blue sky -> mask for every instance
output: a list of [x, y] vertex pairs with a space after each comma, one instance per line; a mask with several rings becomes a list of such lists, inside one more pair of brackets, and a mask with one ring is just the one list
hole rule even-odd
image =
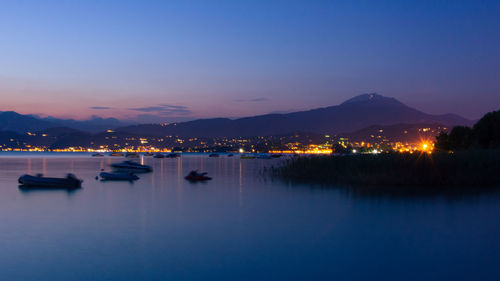
[[0, 92], [2, 99], [0, 109], [62, 117], [87, 118], [92, 115], [150, 119], [170, 121], [202, 117], [230, 117], [299, 110], [338, 104], [355, 95], [372, 92], [394, 97], [409, 105], [430, 113], [455, 112], [469, 118], [478, 118], [486, 112], [500, 108], [500, 1], [77, 1], [17, 1], [2, 1], [0, 12]]

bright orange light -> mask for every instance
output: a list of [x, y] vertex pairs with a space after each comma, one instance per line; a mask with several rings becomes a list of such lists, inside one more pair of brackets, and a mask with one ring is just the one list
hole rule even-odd
[[432, 143], [428, 141], [422, 141], [420, 145], [420, 149], [419, 150], [423, 152], [431, 153], [433, 149], [434, 148]]

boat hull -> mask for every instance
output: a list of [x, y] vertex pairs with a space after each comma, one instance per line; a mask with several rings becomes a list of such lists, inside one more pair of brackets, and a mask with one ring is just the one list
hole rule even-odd
[[124, 161], [126, 162], [112, 164], [110, 165], [115, 172], [126, 173], [145, 173], [152, 172], [152, 168], [150, 166], [144, 165], [129, 161]]
[[185, 179], [192, 182], [205, 181], [210, 180], [213, 178], [206, 176], [186, 176]]
[[28, 188], [32, 187], [37, 188], [80, 188], [83, 181], [79, 179], [75, 178], [57, 178], [39, 177], [28, 175], [23, 175], [17, 180], [21, 185], [20, 187], [24, 188]]
[[114, 172], [121, 173], [148, 173], [152, 171], [150, 168], [144, 168], [128, 167], [112, 166]]

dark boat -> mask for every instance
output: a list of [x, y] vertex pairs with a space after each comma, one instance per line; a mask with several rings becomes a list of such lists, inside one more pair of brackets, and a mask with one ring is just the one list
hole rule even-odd
[[137, 153], [133, 152], [129, 152], [125, 154], [125, 157], [128, 158], [140, 158], [140, 155]]
[[219, 157], [219, 154], [215, 153], [213, 153], [208, 156], [210, 157]]
[[199, 173], [195, 170], [193, 171], [192, 171], [184, 178], [187, 180], [192, 182], [203, 181], [211, 180], [213, 178], [206, 176], [207, 172]]
[[151, 172], [152, 170], [151, 166], [144, 165], [131, 161], [126, 161], [119, 163], [115, 163], [110, 165], [115, 171], [120, 172], [144, 173]]
[[39, 188], [64, 188], [68, 189], [75, 188], [80, 188], [83, 180], [77, 178], [73, 174], [69, 174], [64, 178], [58, 178], [44, 177], [40, 174], [36, 176], [27, 175], [27, 174], [20, 177], [17, 181], [21, 184], [20, 188], [32, 188], [30, 187]]
[[167, 154], [166, 157], [167, 158], [176, 158], [180, 157], [180, 154], [176, 153], [169, 153], [171, 154]]
[[165, 155], [161, 154], [162, 153], [158, 153], [153, 156], [155, 158], [165, 158]]
[[228, 157], [233, 157], [235, 155], [231, 153], [226, 156]]

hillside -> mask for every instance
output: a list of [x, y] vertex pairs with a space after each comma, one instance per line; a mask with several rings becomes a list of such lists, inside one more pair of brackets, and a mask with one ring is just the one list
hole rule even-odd
[[117, 129], [118, 131], [137, 134], [158, 136], [165, 135], [174, 135], [186, 137], [212, 137], [225, 136], [229, 137], [242, 136], [264, 136], [282, 134], [298, 131], [304, 131], [325, 134], [338, 134], [351, 132], [365, 128], [375, 124], [382, 126], [398, 124], [414, 124], [418, 123], [437, 124], [442, 124], [446, 126], [463, 125], [470, 125], [474, 122], [454, 114], [431, 115], [410, 107], [393, 98], [386, 97], [376, 94], [364, 94], [348, 100], [339, 105], [305, 111], [283, 114], [271, 114], [237, 119], [233, 120], [225, 118], [203, 119], [180, 123], [174, 123], [167, 125], [157, 125], [153, 124], [130, 126]]

